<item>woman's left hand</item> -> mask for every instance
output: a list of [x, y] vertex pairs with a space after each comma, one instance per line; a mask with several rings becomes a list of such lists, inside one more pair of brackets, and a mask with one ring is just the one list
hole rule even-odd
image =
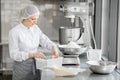
[[57, 48], [53, 47], [52, 50], [52, 54], [54, 58], [58, 58], [59, 56], [59, 52], [58, 54]]

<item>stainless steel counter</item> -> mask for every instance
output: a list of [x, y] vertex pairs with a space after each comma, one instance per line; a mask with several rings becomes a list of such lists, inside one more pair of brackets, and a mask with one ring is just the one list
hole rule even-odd
[[[86, 62], [86, 58], [84, 56], [80, 56], [81, 63], [80, 67], [76, 67], [78, 68], [82, 69], [81, 70], [78, 75], [66, 77], [56, 77], [53, 71], [48, 70], [46, 71], [42, 71], [42, 75], [41, 80], [120, 80], [120, 74], [119, 74], [115, 71], [110, 74], [103, 75], [101, 74], [95, 74], [91, 72], [89, 68], [85, 62]], [[68, 67], [72, 67], [74, 66], [70, 66]]]
[[[85, 62], [87, 61], [86, 56], [86, 54], [83, 55], [80, 55], [80, 60], [81, 64], [80, 65], [80, 69], [84, 69], [85, 70], [79, 73], [79, 74], [75, 76], [63, 77], [57, 77], [53, 74], [55, 73], [51, 71], [42, 71], [42, 73], [41, 80], [120, 80], [120, 74], [118, 74], [115, 70], [112, 74], [106, 75], [93, 74], [89, 69], [86, 63]], [[11, 74], [12, 76], [12, 66], [11, 68], [12, 64], [11, 61], [8, 59], [10, 58], [5, 56], [8, 56], [8, 52], [7, 51], [9, 50], [6, 49], [1, 50], [4, 51], [2, 52], [7, 54], [5, 55], [6, 54], [2, 55], [4, 60], [2, 61], [7, 62], [9, 63], [7, 63], [3, 65], [3, 69], [1, 70], [0, 68], [0, 71], [2, 71], [2, 73], [6, 75], [7, 74]], [[49, 53], [49, 51], [46, 52], [45, 50], [46, 54], [47, 56], [48, 54], [46, 53]], [[3, 46], [3, 48], [8, 48], [5, 46]], [[42, 49], [39, 50], [42, 51], [40, 50], [45, 51]], [[10, 62], [8, 62], [9, 60]]]
[[102, 75], [98, 74], [93, 74], [89, 69], [85, 70], [87, 71], [81, 72], [77, 75], [76, 76], [62, 77], [57, 77], [53, 74], [55, 73], [51, 71], [42, 71], [42, 79], [40, 80], [120, 80], [120, 75], [115, 72], [111, 73], [113, 74]]

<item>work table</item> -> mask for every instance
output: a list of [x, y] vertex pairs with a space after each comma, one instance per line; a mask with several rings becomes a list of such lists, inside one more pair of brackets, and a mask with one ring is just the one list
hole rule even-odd
[[[94, 74], [89, 70], [85, 70], [87, 71], [81, 72], [77, 75], [76, 76], [62, 77], [56, 77], [56, 76], [51, 74], [51, 72], [42, 72], [42, 79], [40, 80], [120, 80], [120, 76], [115, 72], [111, 73], [113, 74], [104, 75]], [[43, 76], [43, 74], [44, 74], [44, 75]]]
[[[114, 71], [110, 74], [103, 75], [101, 74], [96, 74], [92, 73], [92, 72], [89, 68], [85, 62], [87, 61], [85, 55], [81, 55], [80, 58], [80, 63], [81, 61], [80, 67], [78, 66], [76, 66], [76, 68], [80, 68], [81, 71], [76, 75], [74, 76], [63, 77], [59, 77], [55, 76], [53, 71], [48, 70], [46, 71], [42, 71], [41, 78], [41, 80], [120, 80], [120, 74], [119, 74], [115, 71]], [[69, 67], [73, 67], [73, 64], [72, 66], [70, 65]]]
[[[81, 71], [78, 75], [66, 77], [56, 77], [52, 71], [42, 71], [41, 78], [41, 80], [120, 80], [120, 74], [119, 74], [115, 71], [110, 74], [106, 75], [94, 74], [90, 71], [88, 65], [87, 67], [86, 60], [87, 62], [86, 54], [83, 54], [79, 56], [80, 58], [80, 63], [81, 61], [80, 66], [81, 67], [77, 67], [82, 70], [82, 69], [85, 71]], [[1, 72], [3, 72], [3, 76], [5, 76], [5, 77], [10, 74], [10, 78], [11, 78], [12, 72], [12, 66], [11, 68], [12, 64], [8, 63], [10, 64], [6, 63], [4, 66], [4, 70]], [[3, 47], [4, 50], [2, 51], [8, 51], [8, 49], [5, 49], [8, 47], [4, 46]], [[46, 53], [46, 50], [41, 49], [39, 50], [44, 52], [44, 50], [47, 55], [48, 51], [50, 53], [48, 50]], [[4, 60], [9, 60], [9, 57], [8, 59], [4, 58], [6, 59]], [[8, 52], [4, 52], [2, 53], [6, 53]]]

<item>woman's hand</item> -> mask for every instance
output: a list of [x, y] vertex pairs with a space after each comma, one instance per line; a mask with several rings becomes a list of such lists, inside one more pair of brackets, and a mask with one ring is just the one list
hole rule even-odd
[[58, 58], [59, 57], [59, 53], [57, 52], [57, 48], [53, 47], [52, 50], [52, 54], [54, 58]]
[[46, 56], [42, 53], [31, 53], [30, 55], [29, 53], [29, 58], [45, 58]]

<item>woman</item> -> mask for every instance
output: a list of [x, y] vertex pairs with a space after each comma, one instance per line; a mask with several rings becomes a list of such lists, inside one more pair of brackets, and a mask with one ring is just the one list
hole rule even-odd
[[40, 80], [40, 76], [39, 71], [35, 69], [35, 59], [33, 58], [45, 58], [45, 55], [41, 52], [37, 52], [38, 46], [41, 45], [41, 46], [51, 50], [54, 57], [58, 57], [59, 56], [58, 54], [56, 45], [44, 34], [42, 32], [36, 24], [39, 17], [40, 12], [39, 11], [37, 7], [32, 5], [33, 6], [28, 6], [21, 10], [21, 23], [16, 26], [12, 29], [10, 30], [9, 35], [9, 45], [10, 57], [14, 60], [13, 75], [13, 80]]

